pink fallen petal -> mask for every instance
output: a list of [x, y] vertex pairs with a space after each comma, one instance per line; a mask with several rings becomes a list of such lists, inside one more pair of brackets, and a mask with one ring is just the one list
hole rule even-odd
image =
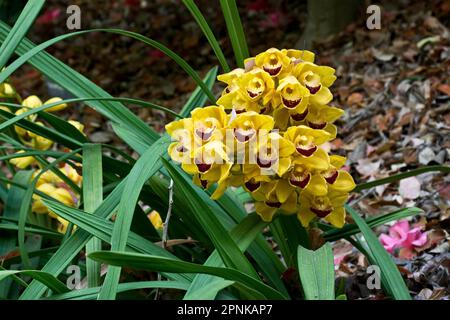
[[424, 246], [427, 242], [428, 241], [427, 234], [425, 233], [421, 233], [419, 237], [415, 240], [411, 242], [414, 247], [420, 247]]
[[392, 253], [394, 248], [399, 244], [399, 241], [396, 239], [389, 236], [385, 234], [381, 234], [379, 238], [380, 241], [383, 245], [386, 250], [390, 253]]

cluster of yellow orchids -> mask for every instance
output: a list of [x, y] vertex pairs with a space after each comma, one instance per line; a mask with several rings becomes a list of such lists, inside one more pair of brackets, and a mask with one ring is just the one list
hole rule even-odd
[[[24, 156], [11, 159], [10, 163], [20, 169], [37, 168], [33, 175], [33, 179], [40, 174], [36, 186], [37, 190], [71, 207], [77, 207], [79, 200], [79, 195], [75, 192], [57, 175], [51, 171], [46, 171], [41, 174], [40, 163], [32, 156]], [[0, 86], [0, 98], [9, 100], [13, 100], [20, 103], [22, 107], [15, 111], [5, 106], [0, 106], [1, 109], [19, 115], [31, 109], [40, 107], [46, 104], [53, 104], [63, 100], [58, 97], [52, 98], [44, 102], [38, 97], [33, 95], [23, 99], [18, 94], [11, 84], [3, 82]], [[54, 147], [53, 141], [15, 125], [14, 130], [23, 146], [25, 148], [44, 151]], [[58, 231], [65, 233], [68, 226], [68, 222], [55, 214], [44, 205], [40, 196], [34, 193], [33, 197], [32, 212], [39, 214], [47, 214], [58, 222]], [[61, 165], [58, 169], [61, 173], [68, 177], [71, 181], [80, 187], [82, 182], [82, 178], [77, 169], [66, 163]], [[68, 106], [63, 103], [46, 109], [47, 112], [55, 112], [63, 109]], [[26, 119], [44, 127], [44, 123], [37, 118], [37, 114], [33, 114]], [[73, 120], [68, 121], [82, 133], [85, 127], [80, 123]], [[17, 154], [24, 153], [26, 150], [18, 150]], [[77, 164], [80, 170], [81, 165]]]
[[331, 67], [314, 64], [315, 55], [311, 51], [272, 48], [245, 61], [245, 69], [240, 68], [218, 76], [218, 80], [227, 85], [214, 106], [193, 109], [191, 117], [169, 123], [165, 128], [173, 141], [167, 150], [173, 160], [181, 163], [183, 170], [192, 175], [194, 183], [206, 189], [216, 185], [211, 198], [217, 199], [230, 187], [243, 187], [254, 198], [256, 213], [265, 221], [271, 221], [276, 214], [296, 214], [303, 226], [308, 227], [313, 220], [322, 219], [337, 227], [345, 225], [345, 212], [344, 205], [355, 184], [350, 174], [342, 169], [347, 159], [337, 155], [329, 155], [324, 145], [336, 137], [337, 129], [333, 123], [344, 114], [343, 110], [328, 105], [334, 97], [329, 88], [336, 79], [335, 70]]

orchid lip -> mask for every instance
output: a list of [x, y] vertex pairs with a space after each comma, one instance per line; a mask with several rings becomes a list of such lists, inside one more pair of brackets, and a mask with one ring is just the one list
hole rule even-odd
[[272, 165], [272, 160], [268, 160], [260, 159], [260, 157], [257, 158], [257, 163], [259, 167], [264, 168], [270, 168]]
[[235, 109], [236, 114], [240, 114], [246, 112], [246, 110], [244, 109]]
[[301, 101], [301, 99], [295, 100], [290, 100], [283, 98], [282, 100], [285, 107], [289, 109], [294, 109]]
[[278, 74], [281, 70], [282, 66], [281, 65], [279, 66], [274, 68], [264, 67], [263, 66], [263, 70], [270, 74], [272, 76], [274, 76]]
[[306, 85], [306, 88], [311, 92], [309, 93], [313, 94], [317, 93], [320, 90], [321, 86], [321, 85], [314, 87]]
[[312, 155], [317, 149], [317, 146], [310, 147], [308, 148], [304, 148], [297, 146], [296, 149], [297, 152], [306, 157], [308, 157]]
[[254, 183], [250, 181], [246, 181], [248, 182], [245, 182], [245, 186], [250, 192], [254, 192], [255, 191], [259, 188], [261, 184], [260, 182], [256, 182]]
[[265, 204], [270, 207], [276, 208], [280, 208], [281, 207], [281, 203], [279, 202], [272, 202], [266, 201]]
[[248, 141], [255, 135], [255, 131], [252, 129], [253, 130], [248, 130], [234, 129], [234, 135], [237, 140], [242, 143], [244, 143]]
[[310, 210], [320, 218], [323, 218], [330, 214], [332, 211], [332, 209], [329, 209], [323, 210], [312, 207], [310, 207]]
[[321, 129], [325, 128], [327, 124], [326, 122], [321, 123], [317, 123], [309, 122], [308, 120], [308, 125], [313, 129]]
[[212, 135], [212, 134], [214, 130], [213, 129], [207, 130], [209, 131], [205, 131], [202, 129], [196, 129], [195, 134], [204, 141], [209, 140]]
[[334, 170], [330, 176], [325, 177], [325, 180], [328, 182], [326, 183], [333, 184], [335, 182], [338, 176], [338, 171], [336, 170]]
[[259, 94], [260, 93], [255, 93], [248, 90], [247, 91], [248, 95], [252, 98], [254, 98], [258, 96]]
[[176, 149], [178, 152], [183, 153], [189, 150], [182, 145], [180, 147], [179, 145]]
[[308, 109], [306, 109], [305, 112], [301, 113], [297, 113], [293, 114], [290, 115], [293, 120], [296, 121], [301, 121], [305, 119], [308, 113]]
[[204, 173], [206, 172], [211, 168], [212, 164], [202, 163], [197, 163], [196, 165], [199, 171], [199, 172]]
[[309, 174], [303, 179], [294, 179], [292, 178], [288, 181], [293, 185], [299, 187], [303, 189], [306, 187], [310, 180], [310, 174]]

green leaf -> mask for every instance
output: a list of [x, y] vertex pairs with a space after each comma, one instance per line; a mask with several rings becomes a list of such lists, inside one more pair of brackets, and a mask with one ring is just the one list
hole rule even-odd
[[95, 32], [101, 32], [117, 34], [129, 37], [140, 41], [159, 50], [175, 61], [202, 89], [208, 97], [211, 102], [215, 102], [216, 100], [212, 92], [208, 89], [194, 69], [181, 57], [167, 47], [156, 41], [134, 32], [118, 29], [93, 29], [89, 30], [86, 30], [74, 32], [58, 36], [42, 43], [30, 50], [17, 59], [2, 72], [0, 74], [0, 83], [4, 82], [10, 75], [22, 65], [29, 60], [35, 55], [52, 45], [65, 39], [84, 34]]
[[346, 209], [349, 213], [361, 231], [366, 241], [371, 254], [375, 262], [381, 271], [381, 281], [392, 296], [397, 300], [410, 300], [411, 297], [404, 281], [398, 269], [391, 256], [384, 248], [365, 221], [361, 218], [357, 212], [350, 207], [346, 205]]
[[[45, 52], [41, 52], [27, 61], [47, 77], [77, 97], [101, 97], [112, 98], [108, 93], [80, 74], [52, 56]], [[91, 101], [88, 104], [97, 111], [111, 120], [120, 124], [130, 130], [135, 132], [141, 139], [150, 145], [158, 139], [158, 134], [122, 104], [116, 102], [100, 101]], [[17, 54], [22, 55], [35, 48], [35, 44], [24, 38], [16, 50]], [[0, 20], [0, 41], [4, 41], [11, 28]]]
[[[105, 242], [110, 243], [114, 225], [111, 221], [100, 218], [95, 215], [90, 215], [78, 209], [68, 207], [62, 204], [52, 201], [44, 200], [45, 204], [60, 216], [69, 221]], [[148, 254], [166, 257], [174, 259], [178, 259], [178, 258], [161, 247], [134, 233], [131, 231], [127, 241], [127, 250]], [[165, 274], [166, 277], [178, 281], [190, 283], [191, 279], [191, 275], [179, 274]]]
[[[100, 145], [96, 144], [85, 144], [83, 147], [83, 191], [84, 211], [88, 213], [93, 213], [101, 203], [103, 198], [102, 177], [102, 150]], [[90, 288], [100, 285], [100, 271], [101, 267], [98, 263], [87, 258], [86, 262], [88, 286]], [[93, 238], [86, 244], [86, 253], [87, 255], [93, 252], [102, 250], [101, 240], [97, 238]]]
[[246, 39], [235, 0], [220, 0], [220, 3], [227, 27], [230, 40], [232, 45], [236, 60], [237, 65], [242, 68], [244, 67], [244, 60], [249, 57]]
[[60, 293], [68, 292], [69, 290], [65, 285], [52, 275], [48, 273], [40, 271], [30, 270], [19, 270], [21, 271], [13, 270], [0, 270], [0, 281], [1, 281], [13, 275], [22, 274], [30, 277], [40, 282], [44, 285], [50, 289], [55, 292]]
[[[371, 228], [385, 224], [389, 222], [399, 220], [411, 216], [418, 215], [424, 211], [415, 207], [410, 208], [405, 208], [397, 210], [393, 212], [378, 216], [369, 218], [365, 220], [368, 226]], [[347, 224], [342, 228], [340, 229], [329, 226], [329, 225], [322, 224], [320, 225], [323, 229], [327, 228], [323, 235], [326, 241], [335, 241], [342, 238], [346, 238], [356, 234], [360, 232], [358, 226], [354, 224]]]
[[450, 167], [437, 165], [432, 166], [426, 166], [416, 169], [394, 175], [384, 178], [364, 183], [357, 185], [353, 191], [354, 192], [359, 192], [363, 190], [375, 187], [381, 185], [393, 182], [404, 179], [410, 177], [419, 175], [428, 172], [437, 172], [450, 173]]
[[186, 200], [187, 204], [204, 230], [206, 231], [226, 266], [232, 268], [239, 270], [255, 278], [259, 277], [252, 266], [233, 240], [230, 236], [227, 231], [219, 221], [215, 214], [198, 196], [194, 190], [199, 188], [191, 182], [186, 180], [180, 172], [180, 169], [175, 167], [166, 160], [163, 159], [163, 163], [174, 181], [176, 192], [182, 195]]
[[[0, 48], [0, 71], [6, 65], [9, 59], [21, 41], [26, 35], [26, 34], [36, 18], [45, 2], [45, 0], [31, 0], [33, 1], [28, 1], [13, 27], [6, 38], [3, 42]], [[5, 81], [0, 81], [1, 83]]]
[[[122, 251], [125, 249], [134, 211], [138, 198], [143, 186], [149, 178], [155, 174], [161, 168], [160, 155], [166, 153], [169, 141], [168, 137], [164, 137], [152, 145], [139, 159], [136, 163], [128, 176], [119, 205], [111, 241], [111, 251]], [[99, 295], [99, 299], [114, 299], [115, 297], [121, 270], [118, 266], [109, 268], [101, 291]]]
[[[234, 240], [241, 251], [245, 252], [250, 245], [268, 223], [262, 221], [259, 217], [254, 214], [248, 216], [239, 224], [231, 230], [230, 235]], [[188, 290], [184, 298], [185, 300], [210, 299], [214, 299], [219, 291], [209, 290], [204, 289], [209, 283], [222, 283], [224, 280], [213, 276], [200, 274], [195, 276], [194, 280]], [[204, 264], [205, 266], [222, 267], [224, 265], [216, 249], [210, 256]], [[222, 287], [219, 284], [217, 288]]]
[[303, 291], [306, 300], [334, 300], [334, 265], [332, 249], [330, 244], [326, 243], [320, 248], [314, 251], [306, 249], [299, 245], [297, 250], [298, 264], [298, 268]]
[[[117, 291], [119, 293], [128, 291], [146, 289], [157, 288], [172, 289], [187, 290], [188, 284], [184, 282], [176, 281], [142, 281], [138, 282], [125, 283], [119, 284]], [[45, 300], [92, 300], [96, 299], [101, 287], [96, 287], [94, 288], [90, 288], [77, 290], [66, 293], [52, 295]], [[234, 282], [228, 282], [231, 284]]]
[[263, 295], [267, 299], [285, 299], [281, 294], [272, 288], [266, 285], [262, 282], [251, 277], [238, 270], [229, 268], [210, 267], [182, 261], [149, 255], [138, 254], [134, 253], [102, 252], [96, 252], [89, 255], [92, 259], [116, 266], [123, 266], [159, 272], [192, 273], [204, 273], [214, 275], [240, 284]]
[[203, 32], [212, 48], [222, 67], [225, 72], [229, 72], [230, 68], [227, 63], [226, 59], [220, 46], [211, 29], [206, 20], [197, 6], [193, 0], [183, 0], [183, 2], [189, 10], [195, 19], [197, 23]]

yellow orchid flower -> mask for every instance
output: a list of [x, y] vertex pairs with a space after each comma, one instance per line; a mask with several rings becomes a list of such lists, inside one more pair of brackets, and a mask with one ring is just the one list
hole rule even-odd
[[285, 132], [284, 137], [293, 143], [298, 154], [304, 157], [308, 157], [314, 154], [320, 145], [331, 139], [331, 135], [327, 132], [323, 130], [312, 129], [312, 128], [302, 125], [294, 127], [289, 127], [287, 131]]
[[42, 102], [40, 98], [35, 95], [32, 95], [23, 100], [22, 103], [23, 106], [26, 107], [25, 110], [36, 108], [42, 106]]
[[224, 90], [223, 94], [225, 94], [229, 93], [233, 91], [237, 88], [237, 79], [244, 74], [245, 70], [241, 68], [236, 68], [230, 72], [217, 76], [217, 79], [222, 82], [227, 84], [227, 86]]
[[192, 157], [192, 152], [194, 147], [193, 130], [193, 123], [191, 118], [187, 118], [176, 121], [171, 122], [165, 126], [167, 132], [171, 137], [174, 142], [169, 145], [168, 152], [171, 158], [175, 161], [181, 163], [185, 162], [189, 162]]
[[315, 55], [313, 52], [306, 50], [286, 49], [282, 49], [281, 52], [288, 57], [289, 57], [292, 63], [296, 64], [300, 62], [307, 62], [314, 63]]
[[233, 136], [235, 141], [239, 143], [246, 143], [250, 140], [256, 138], [258, 132], [263, 132], [267, 134], [273, 129], [274, 123], [273, 118], [267, 115], [261, 115], [253, 111], [249, 111], [238, 115], [229, 123], [228, 128], [232, 130]]
[[312, 128], [317, 129], [324, 129], [331, 124], [341, 117], [345, 112], [341, 109], [324, 105], [311, 104], [308, 109], [310, 109], [306, 117], [307, 124]]
[[[66, 108], [67, 108], [68, 105], [65, 103], [61, 103], [63, 104], [56, 105], [45, 110], [47, 112], [54, 112], [62, 110]], [[48, 100], [43, 104], [46, 105], [53, 103], [55, 103], [64, 100], [58, 97], [55, 97]]]
[[305, 87], [293, 76], [287, 76], [280, 81], [276, 91], [280, 95], [281, 99], [281, 105], [287, 109], [293, 111], [294, 109], [296, 114], [300, 114], [304, 113], [307, 107], [310, 94], [309, 90]]
[[336, 77], [334, 74], [335, 70], [333, 68], [325, 66], [319, 66], [309, 62], [302, 62], [295, 66], [292, 72], [294, 76], [298, 79], [300, 83], [310, 90], [311, 96], [310, 98], [313, 103], [322, 104], [326, 104], [330, 102], [333, 97], [328, 87], [332, 85], [336, 79]]
[[349, 194], [331, 191], [325, 196], [318, 196], [305, 191], [300, 194], [301, 201], [300, 202], [300, 209], [296, 215], [304, 227], [307, 227], [313, 218], [323, 218], [334, 226], [340, 228], [345, 224], [345, 211], [344, 206]]
[[[20, 169], [24, 169], [33, 164], [36, 162], [34, 157], [30, 156], [25, 156], [27, 157], [21, 157], [10, 159], [9, 162]], [[26, 151], [20, 150], [22, 151], [18, 151], [16, 154], [24, 153]]]
[[228, 119], [223, 107], [219, 106], [209, 106], [207, 107], [194, 109], [191, 113], [192, 120], [193, 124], [193, 135], [196, 142], [202, 144], [209, 141], [214, 140], [221, 140], [223, 137], [223, 129], [226, 127]]
[[162, 230], [163, 228], [163, 222], [160, 215], [157, 211], [153, 210], [152, 212], [148, 214], [148, 217], [150, 221], [156, 230]]
[[262, 99], [262, 104], [265, 105], [269, 103], [274, 94], [275, 88], [275, 84], [273, 80], [269, 74], [260, 68], [256, 68], [244, 74], [238, 79], [237, 83], [239, 87], [239, 91], [247, 100], [255, 102]]
[[73, 120], [68, 120], [69, 123], [73, 126], [79, 131], [84, 134], [84, 130], [85, 126], [81, 123], [77, 121]]
[[259, 104], [259, 103], [254, 101], [250, 101], [243, 96], [239, 91], [239, 88], [235, 88], [234, 90], [222, 96], [217, 100], [217, 104], [224, 107], [226, 109], [234, 109], [237, 115], [238, 114], [248, 111], [253, 111], [261, 114], [264, 107]]
[[228, 177], [232, 164], [229, 159], [227, 154], [225, 145], [220, 141], [212, 141], [195, 150], [193, 161], [190, 163], [182, 163], [182, 169], [192, 175], [194, 183], [207, 189], [211, 183], [221, 182]]
[[294, 214], [297, 210], [297, 201], [298, 195], [293, 187], [285, 180], [276, 180], [263, 184], [258, 191], [253, 194], [253, 196], [257, 202], [255, 204], [255, 211], [260, 216], [263, 221], [270, 222], [273, 218], [274, 214], [279, 210], [283, 213], [288, 214]]
[[8, 83], [1, 83], [0, 86], [0, 98], [12, 98], [16, 97], [16, 92], [14, 88]]
[[284, 68], [288, 67], [290, 63], [290, 58], [285, 54], [281, 51], [275, 48], [270, 48], [264, 52], [259, 54], [255, 58], [255, 65], [263, 70], [273, 77], [278, 76], [282, 72]]

